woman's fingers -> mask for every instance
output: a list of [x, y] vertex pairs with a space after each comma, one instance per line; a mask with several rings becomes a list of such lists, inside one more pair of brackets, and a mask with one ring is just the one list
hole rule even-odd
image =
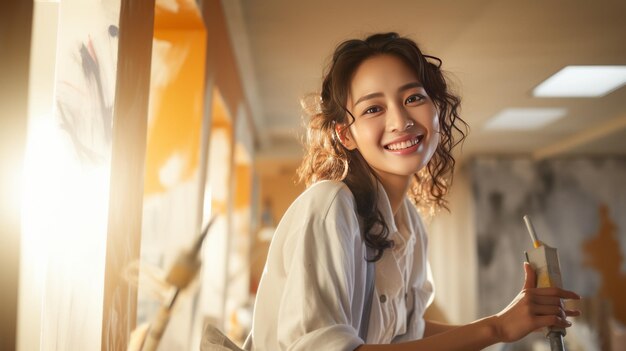
[[565, 312], [566, 316], [571, 317], [576, 317], [581, 315], [581, 312], [578, 310], [565, 310]]
[[[534, 303], [531, 304], [529, 311], [539, 322], [541, 326], [554, 326], [566, 328], [572, 325], [566, 318], [580, 316], [580, 311], [565, 309], [560, 301], [555, 301], [552, 299], [540, 299], [539, 300], [544, 302], [548, 301], [553, 303], [548, 304]], [[544, 324], [549, 323], [551, 324]]]
[[566, 314], [564, 310], [560, 307], [559, 306], [543, 305], [536, 305], [531, 308], [532, 313], [536, 315], [553, 315], [558, 316], [564, 319], [566, 318]]
[[572, 317], [580, 316], [581, 312], [578, 310], [570, 310], [566, 309], [562, 299], [560, 297], [545, 295], [541, 295], [542, 292], [537, 289], [534, 294], [531, 294], [530, 299], [533, 304], [540, 306], [540, 305], [551, 306], [555, 306], [559, 308], [565, 312], [565, 316]]
[[548, 296], [537, 295], [533, 295], [530, 300], [534, 303], [541, 305], [551, 305], [564, 307], [562, 300], [558, 297]]
[[567, 328], [572, 324], [566, 319], [571, 316], [580, 316], [580, 311], [566, 309], [563, 301], [570, 299], [580, 299], [579, 295], [571, 291], [559, 288], [536, 288], [534, 283], [536, 275], [531, 266], [527, 264], [524, 265], [525, 275], [525, 281], [523, 289], [509, 305], [502, 311], [496, 315], [498, 334], [502, 341], [508, 342], [518, 340], [532, 331], [546, 327]]
[[549, 288], [540, 288], [528, 289], [532, 294], [538, 296], [549, 296], [558, 297], [566, 299], [573, 299], [577, 300], [581, 297], [574, 292], [554, 287]]
[[553, 315], [547, 315], [543, 316], [535, 316], [535, 328], [532, 332], [542, 332], [540, 333], [546, 332], [544, 328], [548, 327], [567, 328], [571, 327], [572, 323], [565, 319], [565, 318]]
[[558, 316], [552, 315], [547, 315], [543, 316], [538, 316], [535, 318], [536, 328], [546, 327], [550, 327], [567, 328], [571, 326], [570, 322]]

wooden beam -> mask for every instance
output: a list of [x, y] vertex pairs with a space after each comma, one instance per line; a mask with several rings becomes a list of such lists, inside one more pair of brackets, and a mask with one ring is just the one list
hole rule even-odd
[[155, 4], [155, 0], [122, 0], [119, 24], [119, 42], [113, 124], [113, 136], [109, 212], [105, 274], [101, 350], [126, 350], [130, 334], [136, 323], [137, 289], [123, 279], [122, 273], [129, 263], [139, 259], [140, 253], [142, 218], [144, 170], [148, 108]]
[[535, 160], [539, 160], [555, 156], [561, 154], [581, 145], [583, 145], [602, 138], [626, 128], [626, 115], [624, 115], [603, 123], [593, 128], [582, 131], [565, 138], [545, 147], [538, 149], [532, 153]]
[[33, 1], [11, 0], [0, 5], [0, 41], [2, 48], [0, 60], [0, 138], [0, 310], [0, 343], [5, 350], [16, 350], [18, 306], [18, 289], [20, 266], [21, 230], [21, 182], [26, 136], [28, 96], [28, 87]]

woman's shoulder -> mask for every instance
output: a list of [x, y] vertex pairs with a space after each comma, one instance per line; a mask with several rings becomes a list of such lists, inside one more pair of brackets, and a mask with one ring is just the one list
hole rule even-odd
[[321, 192], [332, 192], [336, 193], [343, 190], [349, 192], [351, 192], [347, 186], [344, 182], [336, 180], [322, 180], [310, 185], [302, 194], [311, 193], [313, 194]]
[[[356, 203], [351, 191], [343, 182], [337, 181], [325, 180], [312, 185], [303, 192], [291, 205], [279, 223], [272, 241], [284, 244], [275, 244], [283, 247], [283, 252], [291, 250], [302, 240], [309, 240], [325, 242], [336, 240], [344, 244], [359, 239], [360, 228], [356, 209]], [[291, 254], [285, 253], [286, 258]]]
[[356, 212], [356, 203], [351, 191], [342, 181], [325, 180], [316, 183], [308, 187], [291, 205], [285, 213], [279, 224], [279, 229], [296, 228], [300, 228], [309, 226], [328, 225], [329, 222], [336, 222], [347, 223], [350, 227], [354, 226], [358, 226], [358, 222]]
[[334, 205], [347, 206], [353, 207], [355, 204], [354, 196], [346, 184], [340, 181], [332, 180], [324, 180], [315, 183], [306, 189], [298, 198], [294, 203], [303, 206], [310, 207], [320, 213], [326, 214]]

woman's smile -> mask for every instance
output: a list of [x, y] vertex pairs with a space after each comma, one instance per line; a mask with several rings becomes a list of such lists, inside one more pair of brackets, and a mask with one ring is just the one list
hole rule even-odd
[[391, 152], [395, 154], [405, 154], [413, 152], [417, 150], [419, 144], [423, 139], [425, 135], [407, 135], [409, 136], [402, 137], [388, 144], [384, 145], [384, 148]]

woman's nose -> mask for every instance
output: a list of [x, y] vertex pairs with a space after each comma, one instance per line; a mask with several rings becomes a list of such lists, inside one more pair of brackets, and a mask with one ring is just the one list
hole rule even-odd
[[388, 131], [393, 132], [401, 132], [411, 128], [415, 123], [408, 113], [405, 108], [399, 107], [389, 108], [387, 119], [387, 127]]

